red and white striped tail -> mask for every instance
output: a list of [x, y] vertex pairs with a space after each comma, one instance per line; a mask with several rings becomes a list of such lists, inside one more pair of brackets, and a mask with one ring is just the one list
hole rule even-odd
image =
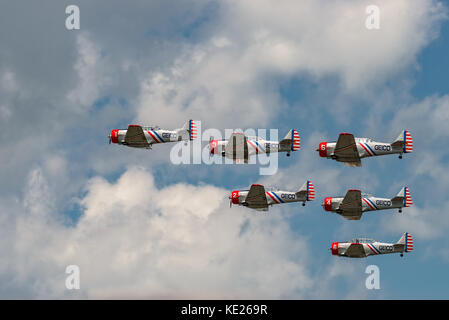
[[197, 138], [197, 128], [196, 124], [193, 120], [189, 120], [189, 128], [190, 140], [193, 140]]
[[411, 235], [407, 232], [406, 234], [405, 245], [405, 252], [408, 252], [413, 251], [414, 247], [413, 243], [413, 239]]
[[292, 132], [292, 145], [291, 149], [292, 151], [296, 151], [300, 149], [300, 138], [299, 134], [297, 130], [293, 129]]
[[310, 201], [315, 199], [315, 189], [313, 184], [308, 179], [307, 184], [307, 200]]
[[413, 205], [413, 203], [410, 192], [408, 187], [404, 187], [404, 207], [409, 207]]
[[403, 148], [404, 153], [409, 153], [413, 152], [413, 139], [409, 131], [405, 130], [404, 133], [404, 142], [405, 140], [404, 150]]

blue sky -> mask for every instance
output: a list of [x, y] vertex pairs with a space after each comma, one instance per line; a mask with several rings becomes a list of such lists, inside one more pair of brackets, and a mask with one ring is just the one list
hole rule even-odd
[[[81, 30], [71, 31], [64, 29], [65, 3], [50, 1], [28, 7], [36, 14], [17, 23], [17, 16], [23, 15], [23, 4], [8, 4], [0, 15], [0, 116], [4, 131], [16, 134], [3, 136], [2, 154], [10, 155], [0, 166], [2, 178], [0, 203], [2, 227], [6, 240], [0, 246], [0, 298], [158, 298], [393, 299], [448, 299], [447, 279], [449, 218], [444, 209], [449, 176], [446, 171], [449, 156], [442, 144], [448, 137], [449, 104], [447, 70], [448, 32], [447, 6], [437, 1], [369, 1], [355, 4], [351, 1], [288, 1], [281, 5], [276, 2], [190, 1], [180, 4], [167, 1], [135, 1], [126, 5], [118, 1], [76, 1], [81, 11]], [[259, 176], [259, 165], [172, 165], [169, 160], [171, 145], [158, 145], [148, 152], [107, 144], [107, 136], [112, 128], [124, 128], [131, 122], [177, 129], [189, 118], [201, 120], [203, 129], [277, 128], [281, 137], [294, 127], [301, 135], [301, 149], [290, 157], [280, 154], [278, 172], [273, 176]], [[351, 168], [330, 160], [319, 158], [315, 150], [320, 142], [336, 140], [340, 131], [381, 141], [392, 141], [404, 128], [412, 132], [415, 151], [400, 160], [395, 156], [365, 159], [362, 168]], [[392, 211], [365, 214], [361, 221], [347, 221], [320, 208], [323, 197], [343, 195], [349, 187], [391, 198], [406, 184], [411, 190], [414, 206], [399, 213]], [[229, 206], [227, 197], [232, 189], [258, 183], [296, 190], [308, 179], [315, 183], [317, 198], [305, 207], [296, 204], [274, 207], [266, 214]], [[332, 242], [363, 236], [395, 243], [406, 230], [414, 236], [416, 250], [402, 258], [395, 254], [357, 260], [333, 257], [328, 250]], [[82, 276], [81, 290], [74, 292], [63, 289], [66, 265], [79, 264]], [[364, 26], [366, 4], [378, 4], [381, 14], [380, 30], [367, 30]], [[365, 289], [365, 268], [372, 263], [380, 268], [381, 290]]]

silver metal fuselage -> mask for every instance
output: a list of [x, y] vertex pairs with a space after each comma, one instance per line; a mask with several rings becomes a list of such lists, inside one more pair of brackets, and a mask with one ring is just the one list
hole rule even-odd
[[[380, 198], [372, 196], [363, 196], [362, 199], [362, 209], [361, 207], [362, 212], [391, 209], [404, 207], [403, 201], [392, 201], [392, 199], [386, 198]], [[338, 212], [339, 207], [344, 198], [342, 197], [329, 197], [325, 199], [322, 205], [328, 211]], [[331, 198], [331, 202], [326, 202]]]
[[[266, 154], [280, 152], [291, 152], [291, 148], [289, 146], [285, 146], [281, 145], [278, 141], [271, 141], [259, 138], [255, 139], [250, 139], [248, 138], [247, 142], [248, 152], [248, 156], [259, 154]], [[226, 145], [230, 142], [227, 140], [213, 140], [211, 146], [210, 145], [211, 154], [218, 154], [224, 156], [230, 156], [225, 153]]]
[[[357, 147], [357, 151], [360, 158], [365, 158], [375, 156], [387, 155], [392, 154], [401, 154], [404, 152], [402, 146], [393, 146], [392, 144], [388, 143], [374, 141], [368, 138], [354, 138]], [[334, 153], [336, 142], [327, 142], [327, 155], [326, 153], [327, 158], [334, 158]]]
[[[300, 198], [295, 192], [287, 191], [283, 191], [278, 190], [274, 191], [265, 191], [268, 206], [276, 204], [295, 202], [306, 202], [306, 197]], [[245, 206], [246, 202], [245, 201], [249, 191], [247, 190], [238, 190], [238, 205]]]
[[357, 245], [361, 245], [363, 249], [362, 252], [358, 252], [357, 254], [347, 254], [348, 247], [354, 244], [350, 242], [343, 242], [333, 243], [331, 249], [333, 254], [340, 256], [354, 258], [362, 258], [373, 255], [385, 254], [398, 253], [403, 253], [406, 246], [389, 243], [384, 243], [375, 241], [370, 243], [356, 243]]
[[[182, 136], [178, 135], [177, 131], [168, 130], [157, 128], [146, 127], [142, 127], [144, 135], [149, 145], [160, 143], [173, 142], [182, 141]], [[125, 141], [125, 137], [128, 129], [119, 129], [118, 131], [117, 144], [128, 146], [128, 145]], [[129, 146], [132, 147], [134, 146]]]

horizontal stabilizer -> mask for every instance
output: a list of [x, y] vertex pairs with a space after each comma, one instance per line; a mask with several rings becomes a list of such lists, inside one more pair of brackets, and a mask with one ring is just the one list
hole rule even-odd
[[403, 207], [410, 207], [414, 204], [413, 203], [410, 192], [408, 187], [404, 186], [395, 197], [391, 199], [393, 204], [397, 204], [402, 206]]
[[408, 252], [413, 251], [414, 248], [413, 239], [409, 232], [405, 232], [400, 239], [400, 240], [394, 245], [403, 251]]
[[281, 145], [284, 145], [289, 147], [291, 151], [296, 151], [300, 149], [300, 138], [299, 133], [297, 130], [293, 129], [291, 129], [284, 138], [280, 142]]
[[197, 125], [195, 121], [193, 120], [189, 120], [185, 122], [182, 128], [177, 130], [178, 134], [178, 136], [182, 137], [183, 142], [184, 141], [193, 140], [197, 138]]
[[298, 199], [300, 200], [311, 201], [315, 199], [315, 190], [314, 186], [311, 182], [310, 180], [307, 180], [298, 191], [296, 194]]
[[398, 146], [403, 148], [403, 153], [409, 153], [413, 152], [413, 139], [409, 131], [405, 130], [404, 129], [395, 140], [392, 144], [393, 147]]

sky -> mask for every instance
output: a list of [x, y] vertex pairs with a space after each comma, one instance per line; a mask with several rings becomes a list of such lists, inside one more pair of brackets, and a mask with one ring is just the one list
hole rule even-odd
[[[149, 1], [18, 1], [2, 1], [0, 13], [0, 101], [1, 147], [0, 178], [0, 299], [182, 299], [448, 299], [449, 219], [446, 196], [449, 185], [447, 140], [449, 136], [449, 59], [449, 9], [446, 2], [433, 0], [250, 1], [223, 0]], [[302, 148], [288, 157], [279, 155], [279, 167], [275, 175], [259, 175], [259, 165], [221, 165], [193, 164], [175, 165], [169, 161], [172, 145], [159, 145], [148, 151], [107, 144], [109, 131], [134, 123], [178, 129], [188, 119], [200, 120], [203, 129], [278, 129], [282, 138], [291, 128], [299, 130]], [[415, 150], [400, 160], [395, 156], [364, 159], [362, 168], [351, 168], [331, 160], [320, 158], [315, 150], [321, 141], [335, 141], [340, 131], [391, 143], [404, 128], [412, 133]], [[361, 221], [347, 221], [333, 213], [325, 212], [320, 205], [325, 196], [342, 196], [350, 187], [381, 197], [394, 197], [403, 186], [408, 186], [415, 205], [398, 213], [394, 210], [363, 214]], [[293, 204], [272, 207], [267, 214], [235, 206], [229, 208], [228, 194], [234, 189], [256, 183], [295, 191], [309, 178], [315, 186], [316, 200], [304, 206]], [[332, 256], [328, 249], [333, 241], [345, 241], [360, 236], [395, 243], [405, 231], [414, 237], [415, 250], [403, 257], [388, 255], [353, 260]], [[80, 8], [80, 30], [67, 30], [65, 7], [74, 4]], [[80, 266], [80, 290], [68, 290], [65, 285], [67, 265]], [[367, 290], [365, 267], [376, 264], [380, 271], [380, 290]], [[380, 28], [371, 30], [365, 27], [367, 5], [377, 5], [380, 10]]]

